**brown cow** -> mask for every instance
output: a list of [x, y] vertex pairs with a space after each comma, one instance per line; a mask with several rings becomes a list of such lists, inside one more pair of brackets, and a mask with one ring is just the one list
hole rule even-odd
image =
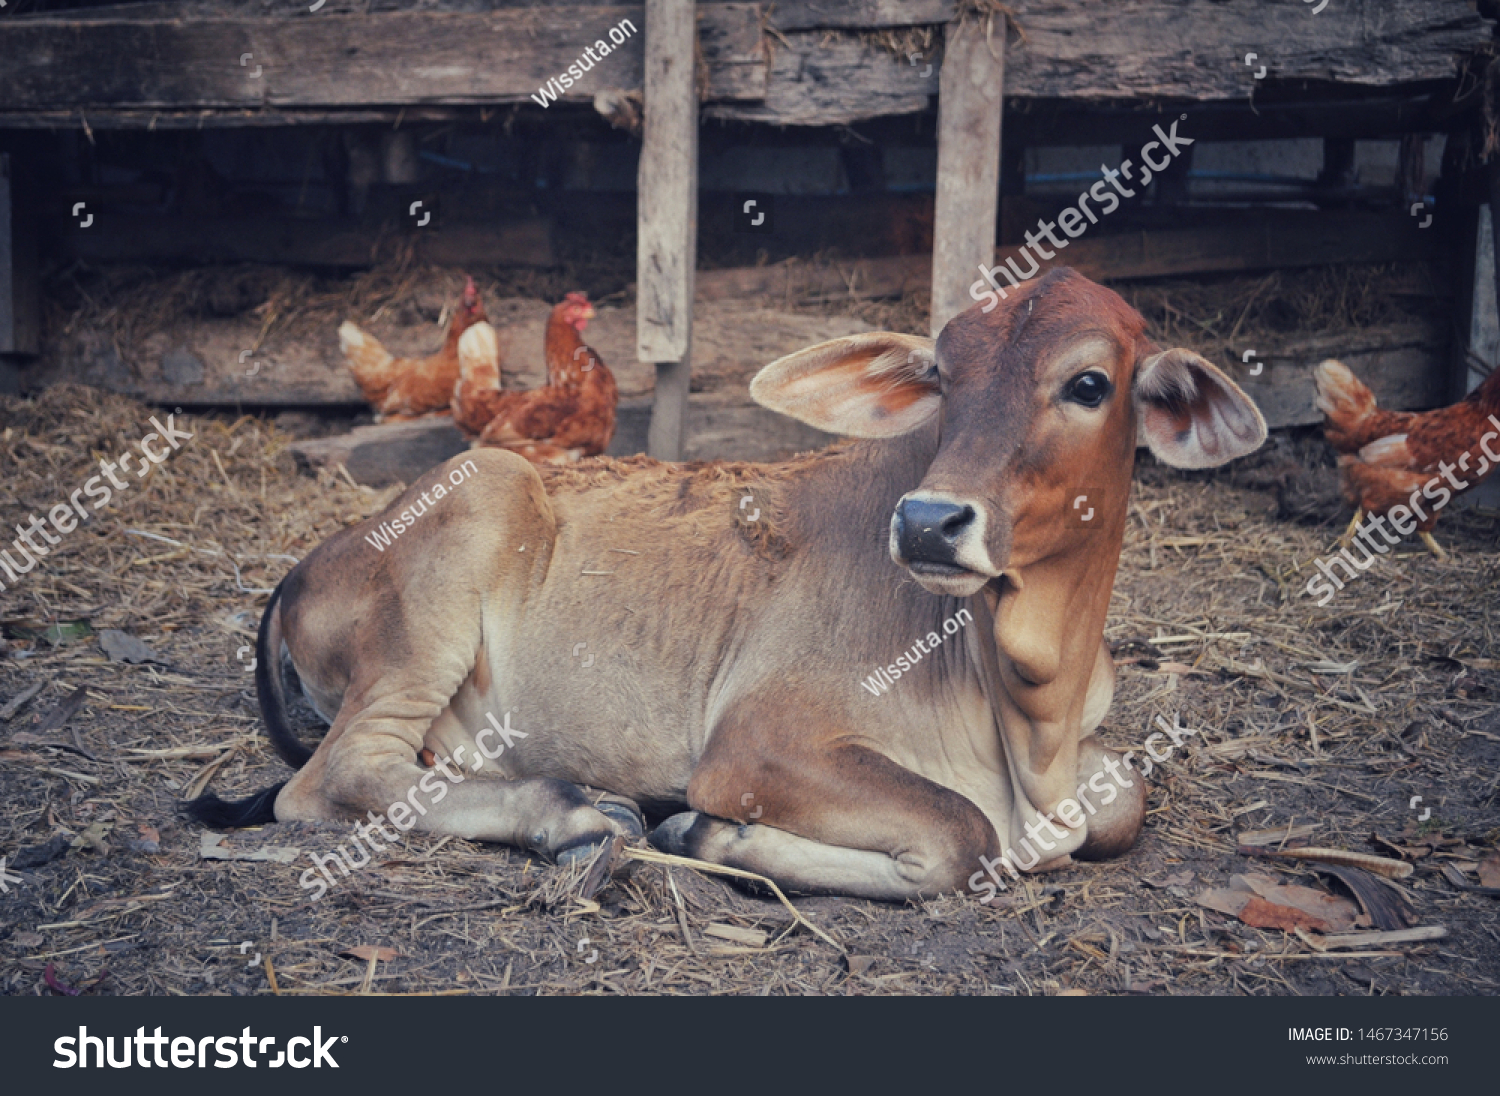
[[[1051, 812], [1118, 759], [1090, 737], [1111, 702], [1115, 673], [1102, 635], [1124, 529], [1138, 427], [1158, 458], [1185, 469], [1212, 466], [1256, 449], [1266, 432], [1255, 405], [1213, 365], [1187, 350], [1160, 351], [1143, 336], [1143, 320], [1114, 293], [1064, 269], [1027, 284], [988, 316], [976, 306], [951, 321], [936, 340], [883, 332], [840, 338], [785, 357], [763, 369], [751, 387], [757, 401], [825, 430], [862, 438], [780, 464], [666, 464], [640, 458], [541, 471], [509, 452], [479, 451], [425, 475], [386, 512], [431, 505], [396, 541], [376, 546], [377, 517], [335, 535], [289, 573], [268, 606], [260, 631], [257, 687], [272, 739], [299, 771], [286, 785], [233, 805], [205, 796], [194, 815], [219, 826], [260, 822], [274, 819], [355, 819], [400, 805], [405, 827], [522, 846], [563, 861], [586, 855], [614, 832], [641, 833], [637, 804], [679, 812], [652, 833], [658, 847], [764, 874], [787, 888], [898, 900], [960, 888], [978, 865], [1044, 825], [1056, 836], [1026, 869], [1123, 852], [1143, 824], [1142, 780], [1057, 827]], [[280, 669], [283, 644], [308, 696], [333, 725], [312, 756], [289, 731]], [[478, 465], [472, 477], [442, 493], [464, 458]], [[869, 669], [890, 664], [884, 692], [870, 685]], [[579, 784], [615, 792], [592, 806]], [[478, 324], [464, 339], [494, 337]]]

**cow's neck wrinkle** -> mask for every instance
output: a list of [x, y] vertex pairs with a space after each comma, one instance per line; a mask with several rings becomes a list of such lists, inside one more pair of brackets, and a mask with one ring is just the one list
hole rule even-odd
[[[804, 473], [788, 481], [785, 500], [791, 521], [792, 543], [814, 550], [821, 561], [834, 564], [827, 573], [844, 591], [861, 578], [877, 584], [904, 617], [886, 622], [902, 634], [871, 636], [885, 648], [893, 648], [934, 631], [942, 635], [942, 624], [970, 600], [934, 595], [922, 589], [890, 556], [889, 535], [892, 517], [900, 497], [919, 488], [939, 448], [938, 424], [933, 421], [909, 434], [887, 439], [861, 439], [808, 460]], [[862, 602], [875, 591], [867, 588], [853, 591]]]
[[1024, 568], [1017, 584], [992, 582], [975, 597], [981, 664], [978, 669], [1017, 790], [1034, 804], [1051, 804], [1064, 783], [1073, 779], [1085, 703], [1102, 636], [1114, 574], [1112, 568], [1096, 567], [1079, 574], [1078, 561], [1055, 557]]

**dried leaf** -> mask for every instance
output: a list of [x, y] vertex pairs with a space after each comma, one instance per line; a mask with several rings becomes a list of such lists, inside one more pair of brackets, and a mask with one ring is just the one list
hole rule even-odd
[[200, 857], [206, 859], [225, 860], [266, 861], [289, 864], [294, 862], [301, 854], [300, 848], [286, 847], [264, 847], [251, 850], [236, 849], [225, 844], [225, 835], [213, 833], [204, 833], [200, 840]]
[[145, 824], [137, 825], [138, 839], [127, 839], [126, 846], [129, 850], [140, 853], [155, 854], [160, 852], [160, 837], [159, 832], [155, 827]]
[[99, 644], [111, 661], [138, 664], [146, 662], [163, 662], [162, 658], [150, 647], [139, 639], [125, 632], [115, 629], [104, 629], [99, 632]]
[[21, 931], [12, 935], [11, 942], [19, 946], [29, 948], [41, 947], [46, 940], [41, 934], [27, 931]]
[[1194, 875], [1192, 871], [1188, 870], [1172, 874], [1158, 881], [1142, 877], [1141, 881], [1144, 885], [1156, 889], [1164, 889], [1172, 887], [1190, 886], [1194, 880]]
[[1240, 845], [1258, 847], [1280, 845], [1284, 843], [1295, 842], [1316, 832], [1319, 826], [1313, 822], [1294, 826], [1289, 825], [1266, 829], [1240, 832], [1237, 839]]
[[1488, 857], [1479, 865], [1478, 872], [1481, 884], [1489, 888], [1500, 888], [1500, 852], [1495, 852]]
[[389, 962], [399, 957], [399, 953], [394, 948], [372, 945], [358, 945], [339, 953], [340, 957], [357, 959], [368, 962], [374, 960]]
[[1200, 905], [1230, 915], [1256, 928], [1274, 928], [1289, 932], [1298, 927], [1327, 931], [1331, 928], [1348, 928], [1354, 926], [1357, 909], [1352, 902], [1307, 887], [1278, 884], [1272, 876], [1258, 875], [1234, 875], [1231, 887], [1206, 890], [1196, 898]]
[[113, 822], [96, 821], [75, 837], [70, 843], [72, 848], [80, 848], [89, 847], [101, 854], [107, 854], [111, 850], [105, 839], [112, 831], [114, 827]]
[[1314, 888], [1292, 884], [1280, 884], [1273, 877], [1251, 873], [1234, 876], [1231, 881], [1232, 888], [1249, 890], [1272, 904], [1298, 910], [1327, 925], [1329, 929], [1353, 928], [1359, 911], [1355, 904], [1345, 899]]
[[1325, 932], [1327, 924], [1323, 919], [1295, 907], [1276, 904], [1253, 894], [1238, 915], [1241, 921], [1252, 927], [1278, 929], [1287, 933], [1299, 927]]
[[31, 618], [13, 618], [0, 622], [0, 631], [12, 638], [43, 641], [55, 647], [83, 640], [93, 634], [90, 624], [85, 620], [64, 621], [48, 625]]

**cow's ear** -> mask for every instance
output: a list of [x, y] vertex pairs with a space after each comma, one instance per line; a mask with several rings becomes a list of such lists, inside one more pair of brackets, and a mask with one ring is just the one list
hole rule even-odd
[[1150, 355], [1139, 364], [1134, 387], [1144, 440], [1154, 455], [1168, 465], [1188, 470], [1217, 466], [1256, 450], [1267, 437], [1267, 426], [1256, 405], [1231, 379], [1202, 357], [1186, 349], [1174, 349]]
[[762, 405], [830, 433], [869, 438], [890, 437], [910, 432], [930, 418], [940, 406], [940, 390], [931, 338], [883, 332], [844, 336], [786, 356], [762, 368], [750, 385], [751, 396]]

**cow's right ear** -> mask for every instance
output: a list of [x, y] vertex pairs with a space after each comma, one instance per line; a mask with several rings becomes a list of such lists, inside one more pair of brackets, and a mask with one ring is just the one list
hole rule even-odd
[[940, 389], [935, 362], [933, 339], [911, 335], [883, 332], [844, 336], [786, 356], [764, 367], [751, 382], [750, 395], [759, 404], [830, 433], [867, 438], [891, 437], [911, 432], [935, 414], [940, 404]]
[[1174, 349], [1153, 354], [1140, 363], [1135, 380], [1135, 394], [1141, 419], [1141, 434], [1154, 455], [1169, 466], [1185, 469], [1203, 469], [1217, 466], [1255, 451], [1267, 438], [1267, 424], [1253, 401], [1224, 373], [1192, 350]]

